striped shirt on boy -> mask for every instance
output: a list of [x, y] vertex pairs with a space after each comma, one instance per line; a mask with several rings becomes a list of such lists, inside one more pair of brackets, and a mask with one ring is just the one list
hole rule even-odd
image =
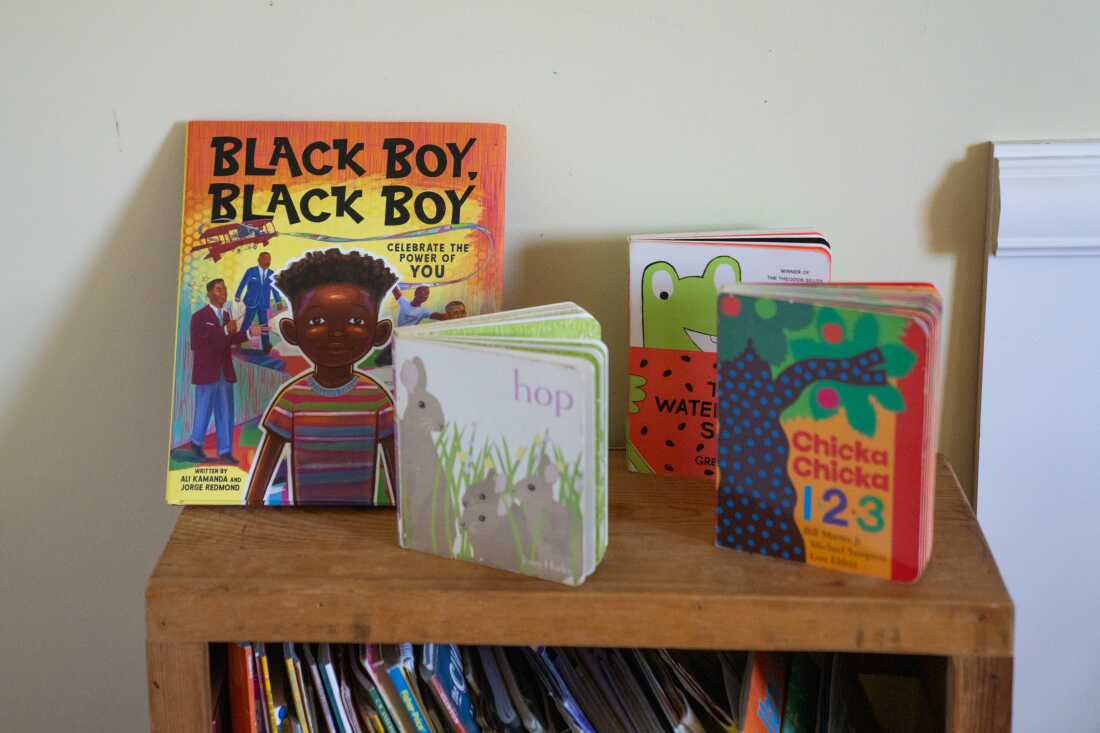
[[291, 443], [291, 499], [298, 504], [374, 504], [379, 442], [394, 436], [394, 408], [391, 398], [381, 386], [366, 374], [357, 371], [346, 385], [329, 389], [317, 383], [311, 372], [286, 385], [276, 397], [263, 419], [263, 427]]

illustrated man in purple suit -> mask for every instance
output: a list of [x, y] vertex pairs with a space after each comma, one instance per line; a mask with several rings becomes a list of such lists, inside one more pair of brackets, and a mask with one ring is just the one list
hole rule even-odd
[[236, 460], [232, 454], [233, 402], [233, 384], [237, 381], [232, 361], [231, 346], [246, 341], [246, 333], [238, 328], [225, 305], [227, 300], [227, 289], [223, 279], [219, 278], [207, 283], [208, 304], [193, 314], [190, 326], [190, 342], [193, 355], [192, 381], [195, 395], [195, 414], [191, 438], [192, 451], [200, 461], [206, 460], [203, 448], [206, 431], [212, 415], [215, 423], [218, 456], [222, 461], [235, 464]]

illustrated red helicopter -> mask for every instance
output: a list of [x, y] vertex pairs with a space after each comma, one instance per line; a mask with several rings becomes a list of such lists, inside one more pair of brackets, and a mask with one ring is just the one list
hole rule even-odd
[[224, 255], [243, 246], [266, 246], [270, 239], [278, 234], [271, 218], [257, 218], [238, 223], [234, 222], [206, 227], [200, 224], [199, 231], [200, 243], [193, 249], [197, 250], [208, 249], [205, 259], [210, 259], [216, 262]]

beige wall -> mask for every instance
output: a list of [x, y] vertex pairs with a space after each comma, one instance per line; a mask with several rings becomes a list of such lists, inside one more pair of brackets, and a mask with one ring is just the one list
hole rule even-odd
[[145, 724], [142, 586], [175, 516], [162, 499], [169, 390], [183, 121], [190, 118], [454, 119], [500, 121], [510, 125], [506, 305], [573, 299], [601, 318], [613, 353], [617, 396], [623, 389], [626, 234], [737, 226], [814, 225], [831, 235], [836, 278], [927, 279], [939, 285], [949, 301], [942, 447], [968, 479], [972, 462], [987, 151], [982, 141], [1007, 138], [1096, 136], [1100, 114], [1100, 6], [1090, 2], [892, 2], [556, 3], [543, 12], [508, 3], [477, 11], [469, 3], [185, 2], [16, 3], [4, 0], [0, 14], [0, 206], [3, 238], [0, 400], [0, 706], [9, 730], [137, 730]]

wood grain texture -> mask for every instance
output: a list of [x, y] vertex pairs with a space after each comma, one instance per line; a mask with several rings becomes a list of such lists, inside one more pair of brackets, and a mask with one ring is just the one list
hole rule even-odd
[[147, 663], [150, 719], [152, 733], [209, 733], [212, 715], [211, 686], [209, 663], [209, 645], [198, 642], [170, 643], [164, 642], [148, 642], [147, 647]]
[[1011, 732], [1012, 705], [1013, 657], [953, 657], [948, 659], [946, 693], [946, 733], [1007, 733]]
[[573, 588], [398, 548], [393, 510], [188, 507], [183, 512], [147, 587], [148, 637], [152, 642], [287, 639], [318, 641], [434, 642], [889, 652], [953, 655], [1011, 655], [1013, 640], [1013, 606], [973, 514], [949, 465], [939, 463], [934, 555], [922, 580], [910, 586], [717, 549], [713, 542], [713, 486], [709, 483], [627, 473], [621, 453], [612, 453], [610, 544], [604, 563], [582, 587]]

